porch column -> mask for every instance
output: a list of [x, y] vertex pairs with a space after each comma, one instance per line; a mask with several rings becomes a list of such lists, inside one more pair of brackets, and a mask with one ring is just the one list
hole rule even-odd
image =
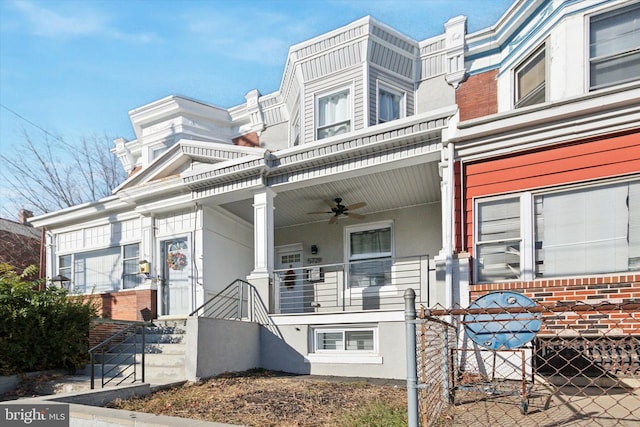
[[269, 285], [270, 275], [274, 267], [274, 205], [273, 201], [276, 194], [270, 188], [266, 188], [254, 194], [254, 268], [249, 277], [247, 278], [256, 288], [262, 301], [267, 308], [270, 307], [270, 298]]

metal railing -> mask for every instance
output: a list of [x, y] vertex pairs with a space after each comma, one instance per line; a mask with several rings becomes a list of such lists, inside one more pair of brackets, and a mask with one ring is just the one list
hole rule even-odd
[[280, 333], [271, 320], [267, 309], [254, 286], [246, 281], [237, 278], [236, 280], [223, 289], [189, 314], [189, 317], [205, 317], [219, 319], [249, 321], [258, 323], [264, 326], [279, 337]]
[[[145, 322], [129, 322], [127, 326], [100, 343], [89, 349], [90, 361], [90, 388], [95, 389], [96, 363], [100, 365], [100, 376], [102, 389], [111, 382], [115, 385], [119, 385], [130, 379], [133, 384], [137, 381], [140, 372], [140, 381], [144, 383], [145, 377], [145, 328], [149, 325]], [[138, 370], [138, 354], [140, 354], [140, 370]]]
[[[406, 311], [407, 341], [407, 376], [410, 427], [486, 425], [497, 426], [530, 425], [625, 426], [640, 425], [640, 333], [639, 302], [589, 304], [580, 302], [537, 304], [533, 306], [497, 307], [483, 308], [435, 307], [415, 313], [415, 300], [408, 295]], [[494, 343], [506, 343], [513, 339], [522, 341], [526, 335], [534, 338], [517, 349], [504, 345], [494, 349]]]
[[428, 306], [430, 298], [429, 293], [430, 274], [435, 271], [430, 266], [430, 259], [428, 255], [357, 261], [346, 263], [316, 265], [294, 268], [275, 270], [273, 274], [273, 288], [272, 292], [275, 302], [275, 311], [280, 314], [308, 313], [389, 309], [402, 309], [404, 305], [403, 295], [405, 290], [411, 288], [416, 294], [417, 301]]

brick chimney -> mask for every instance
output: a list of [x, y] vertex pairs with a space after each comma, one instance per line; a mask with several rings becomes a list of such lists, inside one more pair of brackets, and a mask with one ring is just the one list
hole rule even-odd
[[33, 217], [33, 212], [24, 209], [20, 209], [18, 215], [18, 222], [21, 224], [26, 225], [30, 225], [27, 220], [32, 217]]

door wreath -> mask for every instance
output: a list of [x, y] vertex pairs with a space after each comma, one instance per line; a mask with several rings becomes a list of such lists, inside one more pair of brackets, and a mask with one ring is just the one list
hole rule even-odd
[[186, 255], [180, 252], [169, 252], [167, 259], [167, 263], [169, 268], [173, 270], [179, 270], [183, 269], [186, 264]]

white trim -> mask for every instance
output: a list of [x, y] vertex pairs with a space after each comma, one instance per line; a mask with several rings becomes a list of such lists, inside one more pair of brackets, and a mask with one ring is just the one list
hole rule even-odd
[[344, 312], [322, 313], [307, 314], [275, 315], [270, 316], [275, 325], [306, 325], [331, 324], [362, 323], [403, 322], [405, 319], [403, 310], [397, 311], [377, 311], [355, 312], [346, 313]]
[[314, 363], [325, 364], [376, 364], [380, 365], [383, 364], [383, 356], [366, 355], [340, 354], [321, 354], [309, 353], [304, 359], [304, 363], [310, 364]]
[[[318, 138], [319, 122], [319, 103], [320, 99], [346, 91], [347, 91], [347, 99], [349, 110], [349, 133], [354, 130], [354, 111], [355, 85], [353, 81], [352, 81], [345, 84], [329, 89], [316, 92], [313, 93], [314, 101], [314, 123], [313, 130], [314, 134], [313, 140], [316, 141], [332, 138], [330, 137], [322, 138]], [[324, 124], [325, 128], [331, 125]]]
[[[399, 119], [406, 117], [406, 112], [407, 96], [406, 91], [399, 88], [380, 79], [376, 79], [376, 111], [375, 109], [376, 124], [387, 123]], [[396, 119], [388, 120], [380, 123], [380, 90], [383, 90], [393, 95], [397, 95], [400, 97], [399, 106], [399, 117]]]

